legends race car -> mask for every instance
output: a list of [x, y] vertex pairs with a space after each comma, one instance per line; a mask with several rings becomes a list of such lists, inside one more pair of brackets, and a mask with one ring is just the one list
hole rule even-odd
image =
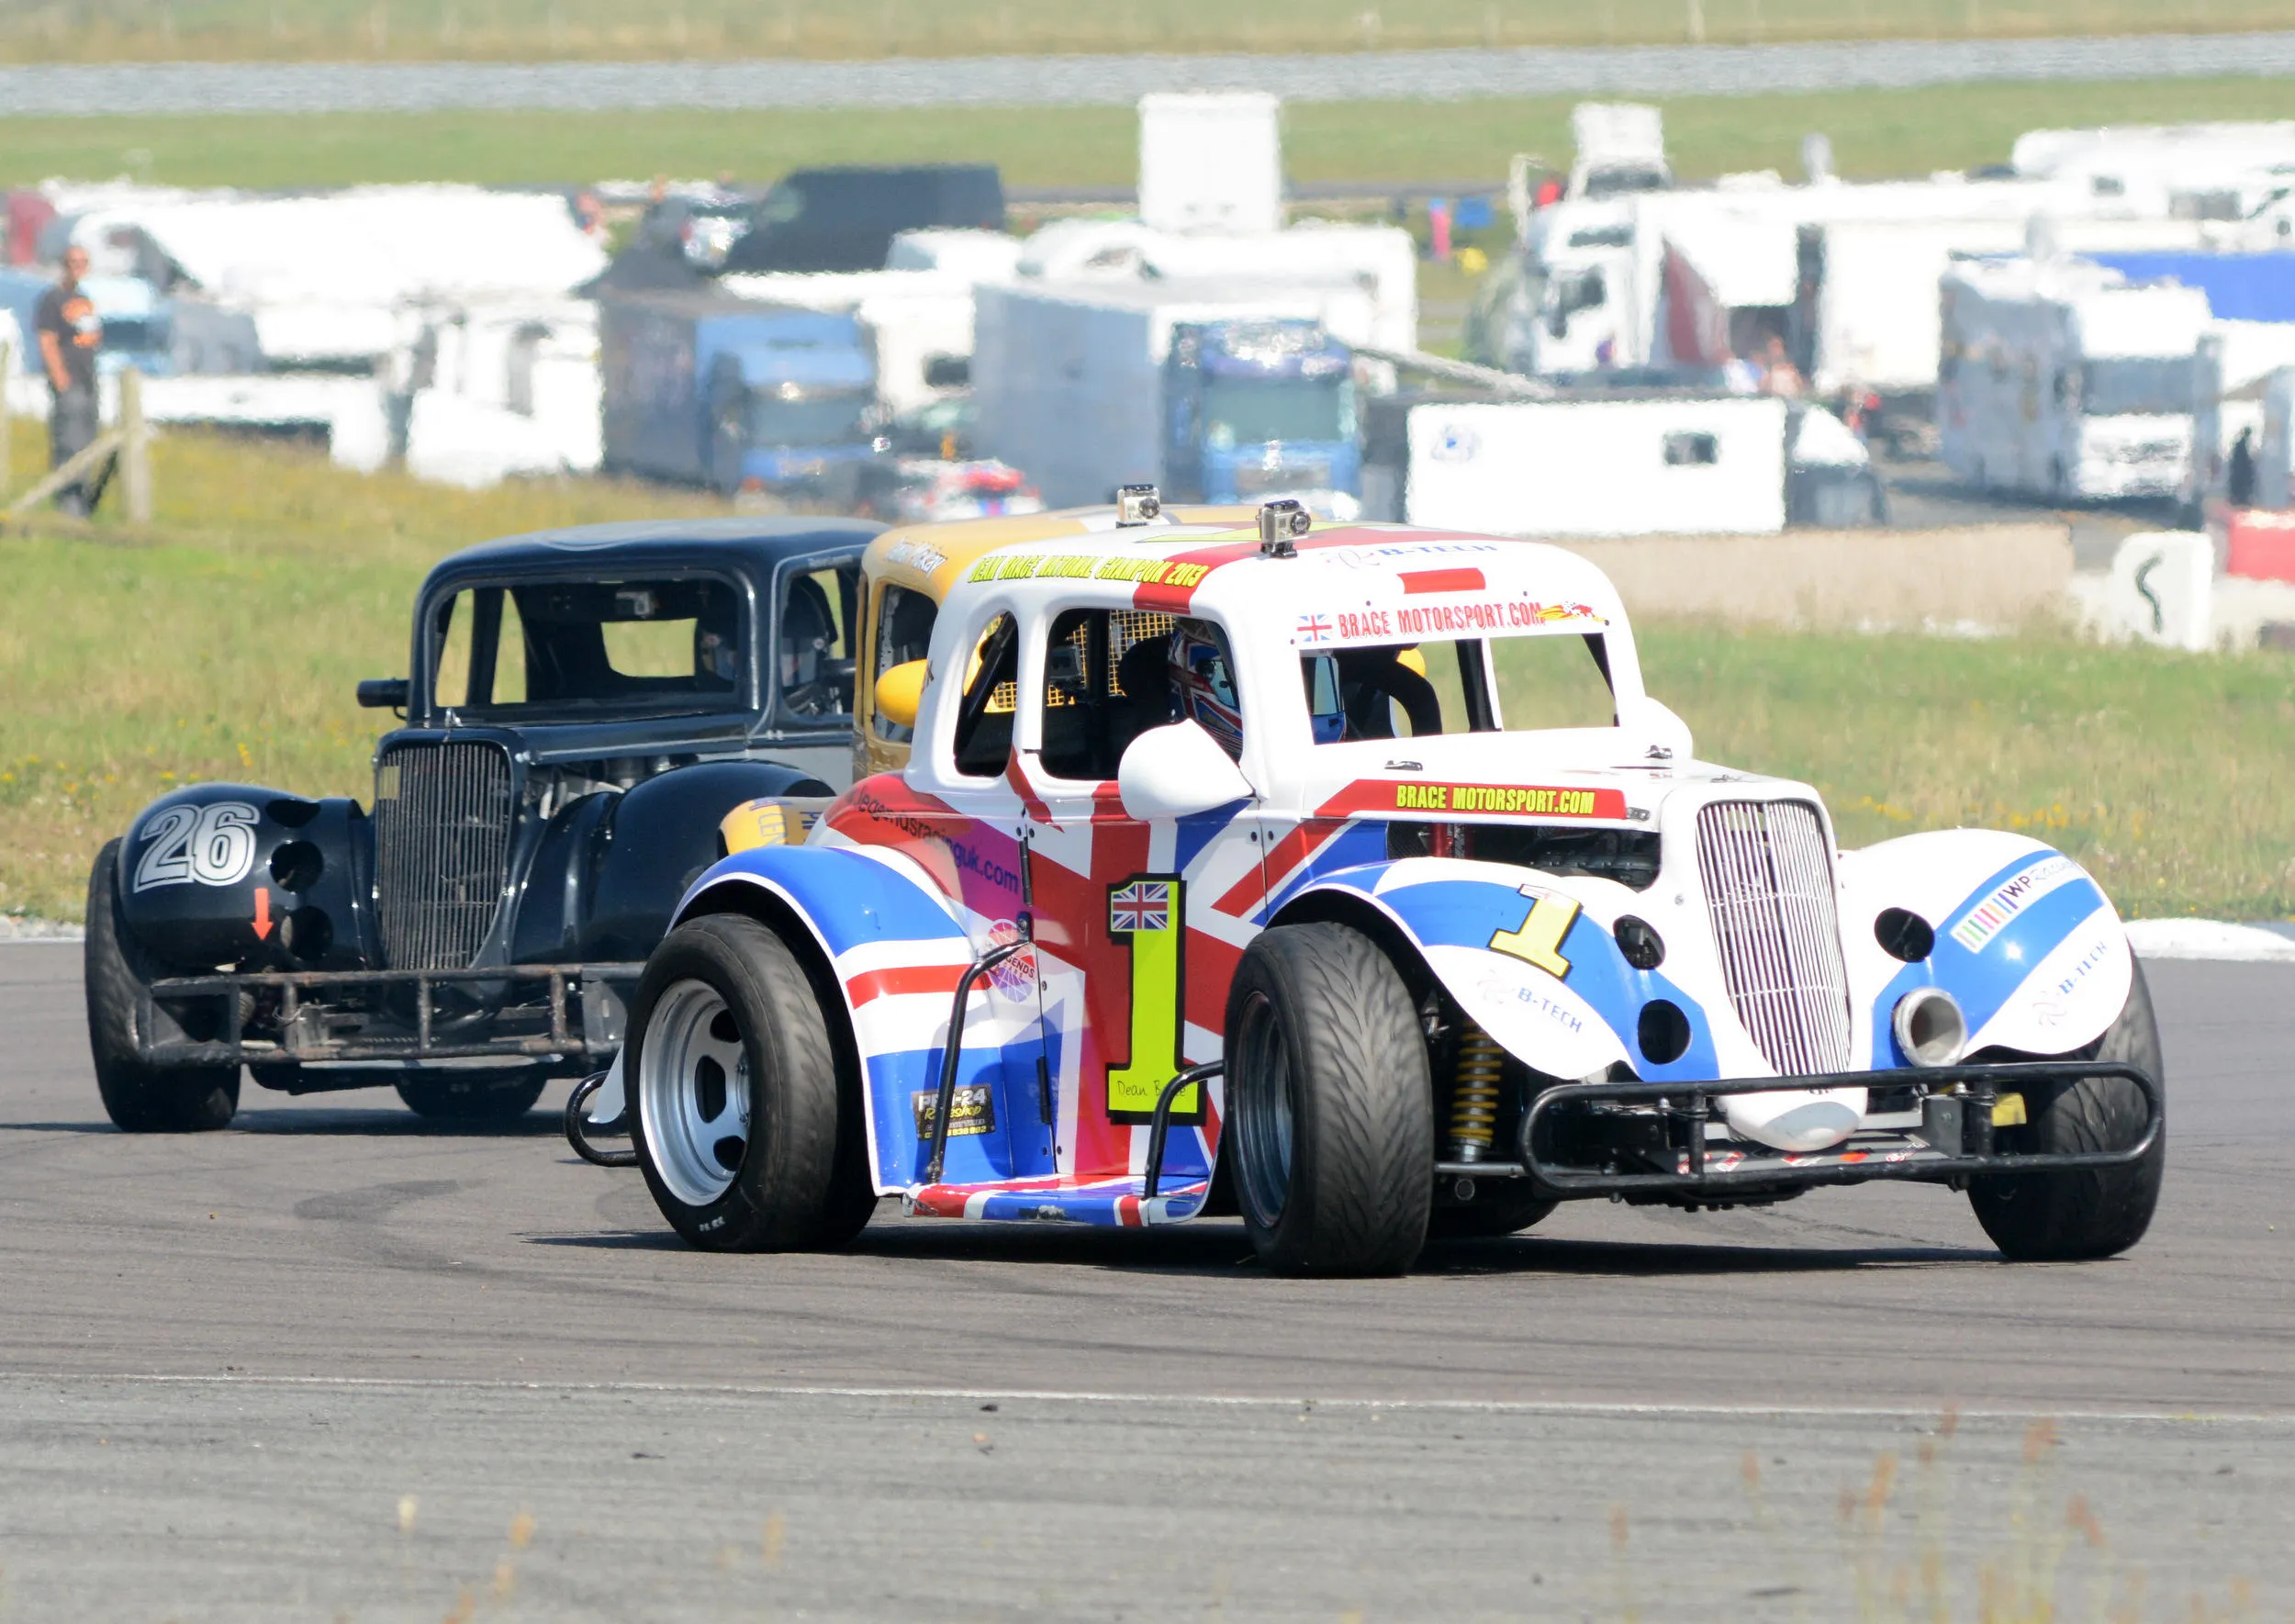
[[1284, 1271], [1399, 1271], [1432, 1235], [1500, 1235], [1535, 1223], [1560, 1201], [1605, 1196], [1695, 1210], [1783, 1201], [1818, 1185], [1916, 1180], [1966, 1191], [1985, 1229], [2011, 1259], [2097, 1257], [2133, 1245], [2148, 1226], [2163, 1169], [2163, 1075], [2150, 1002], [2113, 907], [2077, 863], [2021, 834], [1923, 833], [1844, 855], [1811, 787], [1697, 762], [1685, 724], [1644, 691], [1631, 629], [1611, 584], [1582, 557], [1545, 545], [1369, 523], [1313, 530], [1295, 504], [1270, 504], [1248, 527], [1101, 521], [978, 554], [939, 610], [925, 658], [877, 678], [877, 708], [915, 729], [906, 767], [863, 778], [824, 811], [805, 842], [735, 850], [687, 890], [636, 991], [627, 1043], [593, 1110], [628, 1113], [634, 1148], [660, 1212], [693, 1245], [721, 1249], [820, 1247], [850, 1238], [886, 1192], [919, 1215], [1142, 1226], [1237, 1210], [1261, 1258]]
[[154, 802], [94, 863], [87, 912], [85, 992], [95, 1072], [109, 1115], [129, 1131], [218, 1128], [235, 1113], [242, 1065], [261, 1085], [298, 1093], [388, 1083], [424, 1114], [481, 1118], [525, 1112], [551, 1077], [594, 1071], [620, 1047], [625, 1002], [680, 890], [727, 849], [719, 827], [731, 809], [763, 796], [826, 798], [848, 781], [858, 557], [876, 525], [816, 519], [698, 521], [594, 526], [500, 540], [454, 554], [433, 570], [417, 596], [409, 678], [361, 683], [361, 704], [400, 709], [407, 721], [376, 746], [373, 806], [238, 784], [190, 785]]

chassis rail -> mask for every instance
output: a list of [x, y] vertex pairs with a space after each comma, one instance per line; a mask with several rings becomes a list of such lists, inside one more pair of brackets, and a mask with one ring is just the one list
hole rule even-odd
[[[449, 969], [221, 973], [162, 979], [141, 988], [139, 997], [140, 1047], [147, 1063], [174, 1065], [254, 1064], [317, 1061], [384, 1063], [481, 1058], [582, 1058], [608, 1060], [621, 1047], [620, 1035], [592, 1036], [580, 1014], [569, 1015], [569, 1002], [584, 983], [633, 986], [644, 973], [643, 960], [591, 963], [529, 964]], [[442, 1041], [434, 1035], [433, 990], [442, 985], [545, 982], [545, 1002], [509, 1007], [548, 1015], [547, 1031], [471, 1039], [459, 1032]], [[324, 1014], [327, 1003], [308, 997], [333, 990], [369, 991], [412, 986], [416, 1018], [412, 1034], [342, 1039], [311, 1035], [306, 1017]], [[225, 1038], [152, 1041], [159, 1002], [218, 998], [226, 1005]], [[276, 991], [280, 1041], [246, 1037], [243, 1029], [246, 1009], [241, 994]]]
[[[1474, 1177], [1528, 1177], [1537, 1187], [1556, 1196], [1656, 1194], [1725, 1199], [1763, 1188], [1853, 1183], [1881, 1178], [1949, 1182], [1978, 1175], [2113, 1167], [2136, 1162], [2153, 1148], [2162, 1129], [2164, 1106], [2159, 1083], [2138, 1067], [2117, 1061], [2073, 1060], [1991, 1063], [1892, 1070], [1692, 1082], [1598, 1082], [1557, 1085], [1539, 1093], [1522, 1116], [1518, 1163], [1473, 1163]], [[1880, 1149], [1860, 1148], [1855, 1138], [1823, 1153], [1715, 1158], [1704, 1134], [1716, 1098], [1735, 1095], [1925, 1084], [1922, 1124], [1917, 1137]], [[2134, 1145], [2116, 1150], [2071, 1153], [2001, 1153], [1994, 1150], [1994, 1107], [2002, 1092], [2018, 1092], [2025, 1085], [2071, 1081], [2092, 1077], [2116, 1077], [2135, 1085], [2146, 1103], [2146, 1124]], [[1582, 1103], [1658, 1106], [1663, 1119], [1685, 1127], [1675, 1171], [1593, 1170], [1539, 1159], [1534, 1148], [1538, 1126], [1555, 1107]]]

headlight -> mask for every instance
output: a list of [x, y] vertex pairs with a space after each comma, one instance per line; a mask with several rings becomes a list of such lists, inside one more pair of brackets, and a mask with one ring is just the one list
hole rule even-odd
[[1896, 1005], [1892, 1017], [1892, 1028], [1899, 1047], [1917, 1067], [1950, 1067], [1960, 1059], [1968, 1036], [1964, 1013], [1954, 996], [1939, 987], [1921, 987], [1908, 992]]

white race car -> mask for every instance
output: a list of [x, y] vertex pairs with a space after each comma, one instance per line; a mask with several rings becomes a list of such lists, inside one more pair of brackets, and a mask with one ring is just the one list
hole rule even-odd
[[1428, 1236], [1510, 1233], [1569, 1199], [1604, 1196], [1696, 1209], [1780, 1201], [1815, 1185], [1907, 1179], [1966, 1190], [1987, 1233], [2012, 1259], [2097, 1258], [2133, 1245], [2150, 1222], [2164, 1164], [2160, 1048], [2144, 984], [2112, 905], [2077, 863], [2021, 834], [1925, 833], [1844, 854], [1811, 787], [1697, 762], [1685, 724], [1644, 691], [1631, 630], [1612, 585], [1584, 558], [1548, 545], [1365, 523], [1313, 530], [1295, 504], [1275, 503], [1241, 531], [1109, 512], [1080, 532], [980, 553], [938, 610], [926, 660], [889, 666], [864, 644], [879, 712], [914, 735], [908, 764], [800, 817], [760, 803], [727, 822], [730, 854], [690, 887], [644, 976], [610, 1094], [626, 1080], [634, 1149], [664, 1215], [697, 1246], [761, 1249], [838, 1244], [890, 1193], [919, 1215], [1145, 1226], [1238, 1210], [1261, 1257], [1277, 1270], [1376, 1273], [1407, 1267]]

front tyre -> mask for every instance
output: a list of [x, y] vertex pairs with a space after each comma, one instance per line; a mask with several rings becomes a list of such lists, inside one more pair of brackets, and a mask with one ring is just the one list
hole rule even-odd
[[1425, 1043], [1407, 990], [1393, 964], [1369, 938], [1346, 925], [1327, 923], [1270, 928], [1255, 939], [1239, 962], [1227, 1002], [1226, 1091], [1237, 1193], [1248, 1231], [1263, 1262], [1280, 1273], [1399, 1274], [1417, 1257], [1427, 1232], [1433, 1163], [1432, 1106]]
[[[1998, 1175], [1971, 1182], [1970, 1199], [1978, 1222], [2010, 1260], [2072, 1260], [2099, 1259], [2125, 1250], [2143, 1238], [2152, 1219], [2165, 1170], [2165, 1127], [2141, 1159], [2120, 1167]], [[2092, 1077], [2025, 1092], [2026, 1126], [1999, 1130], [1995, 1142], [2003, 1152], [2082, 1153], [2127, 1148], [2141, 1137], [2146, 1114], [2141, 1092], [2121, 1078]], [[2131, 1063], [2151, 1076], [2164, 1092], [2165, 1077], [2158, 1033], [2145, 978], [2136, 964], [2126, 1005], [2111, 1027], [2092, 1044], [2059, 1058], [2096, 1058]]]
[[240, 1085], [238, 1066], [154, 1066], [142, 1059], [139, 1025], [141, 990], [148, 979], [140, 956], [119, 924], [118, 889], [119, 840], [105, 845], [90, 875], [84, 949], [84, 996], [94, 1068], [102, 1101], [111, 1120], [126, 1133], [211, 1132], [228, 1126], [236, 1112]]
[[633, 1002], [624, 1071], [631, 1100], [631, 1135], [640, 1168], [662, 1214], [688, 1243], [710, 1250], [744, 1251], [803, 1249], [834, 1240], [838, 1131], [837, 1067], [824, 1014], [801, 966], [776, 933], [745, 915], [714, 913], [673, 930], [652, 956]]

